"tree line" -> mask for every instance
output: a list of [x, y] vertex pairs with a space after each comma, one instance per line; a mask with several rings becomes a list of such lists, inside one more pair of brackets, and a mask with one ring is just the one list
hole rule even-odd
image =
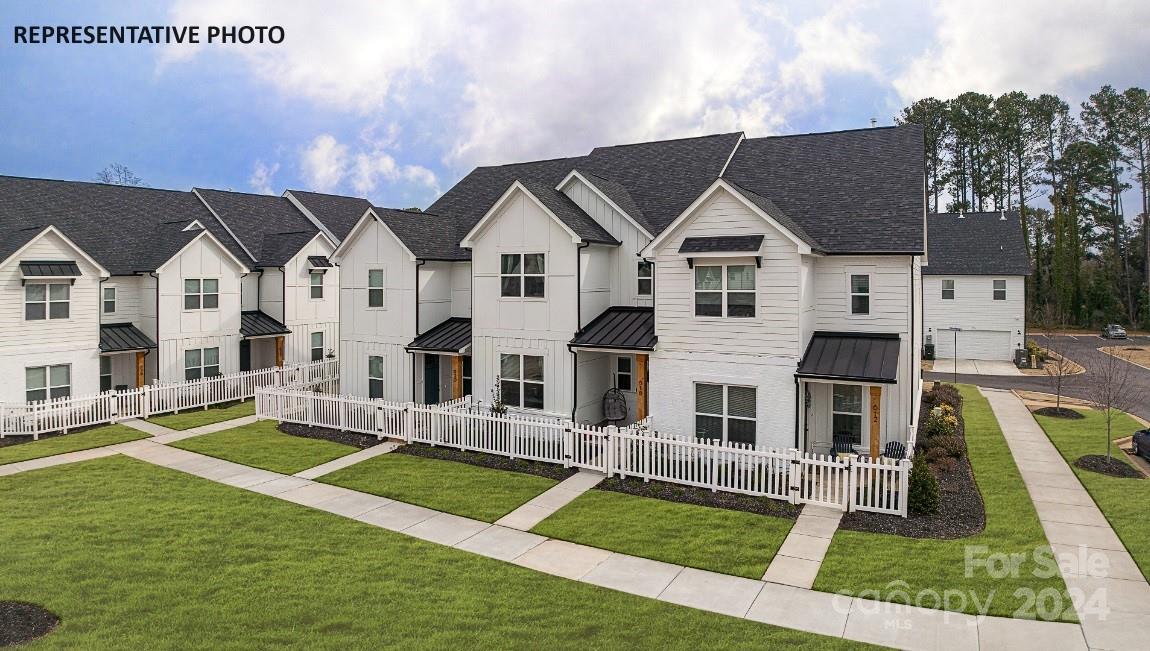
[[[920, 124], [925, 130], [927, 203], [930, 212], [1018, 210], [1022, 217], [1033, 274], [1028, 281], [1027, 307], [1031, 320], [1056, 320], [1058, 325], [1092, 327], [1111, 322], [1150, 326], [1150, 230], [1147, 217], [1150, 212], [1150, 97], [1144, 88], [1129, 88], [1121, 93], [1107, 84], [1082, 103], [1076, 114], [1065, 100], [1051, 93], [1032, 97], [1018, 90], [997, 96], [968, 91], [950, 99], [923, 98], [902, 109], [896, 122]], [[1136, 206], [1126, 206], [1122, 197], [1131, 190], [1137, 190]]]

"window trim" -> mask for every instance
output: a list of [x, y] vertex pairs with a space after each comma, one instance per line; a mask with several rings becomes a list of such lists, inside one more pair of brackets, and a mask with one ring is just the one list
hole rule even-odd
[[[35, 366], [25, 367], [25, 396], [26, 402], [38, 402], [56, 399], [71, 398], [72, 381], [71, 364], [49, 364]], [[27, 372], [34, 369], [44, 369], [45, 375], [44, 386], [36, 389], [28, 388]], [[52, 368], [67, 368], [68, 380], [67, 384], [55, 385], [52, 382]], [[44, 391], [44, 398], [33, 399], [28, 396], [33, 391]], [[53, 389], [60, 389], [65, 387], [67, 392], [59, 396], [52, 396]]]
[[[324, 360], [325, 340], [324, 331], [315, 331], [310, 333], [309, 338], [310, 354], [312, 362]], [[320, 345], [318, 349], [315, 345], [315, 336], [320, 335]], [[316, 356], [316, 351], [319, 350], [319, 357]]]
[[[632, 355], [617, 355], [615, 358], [614, 369], [615, 379], [614, 386], [620, 390], [626, 392], [631, 393], [635, 392], [634, 376], [635, 370], [635, 361]], [[624, 361], [628, 362], [628, 369], [625, 371], [620, 368], [620, 362]], [[622, 377], [627, 377], [627, 387], [623, 388], [620, 381]]]
[[[185, 381], [198, 381], [213, 377], [217, 377], [222, 375], [221, 367], [222, 363], [219, 346], [207, 346], [209, 347], [191, 348], [184, 349], [184, 361]], [[199, 354], [199, 362], [198, 366], [188, 366], [187, 353], [198, 350]], [[206, 364], [206, 350], [216, 350], [216, 364]], [[188, 378], [188, 371], [193, 369], [197, 370], [198, 376], [195, 378]], [[213, 367], [216, 369], [216, 373], [209, 375], [205, 370]]]
[[[24, 284], [23, 308], [23, 321], [59, 321], [71, 319], [71, 282], [36, 282]], [[44, 317], [28, 319], [28, 308], [29, 304], [42, 304], [44, 308]], [[41, 285], [44, 289], [44, 300], [28, 301], [28, 289]], [[52, 317], [52, 304], [67, 304], [67, 315], [62, 317]], [[53, 300], [51, 295], [53, 286], [60, 286], [65, 288], [67, 296], [64, 300], [57, 299]]]
[[[218, 311], [220, 303], [220, 278], [216, 277], [198, 277], [196, 278], [183, 278], [183, 311]], [[205, 292], [205, 283], [210, 280], [216, 282], [216, 292]], [[206, 296], [215, 296], [215, 301], [216, 305], [213, 307], [205, 307], [204, 304]], [[187, 281], [194, 281], [198, 283], [198, 291], [189, 293], [187, 285]], [[193, 296], [197, 297], [197, 307], [188, 307], [188, 298]]]
[[[100, 367], [99, 371], [100, 385], [100, 392], [110, 391], [113, 387], [112, 380], [113, 376], [112, 361], [111, 357], [103, 354], [100, 358]], [[107, 366], [107, 371], [105, 374], [104, 370], [105, 363]], [[105, 384], [105, 378], [107, 378], [107, 382]]]
[[[737, 384], [731, 384], [713, 381], [697, 381], [692, 383], [693, 414], [695, 418], [695, 437], [699, 438], [697, 420], [699, 416], [718, 418], [722, 421], [722, 436], [721, 440], [724, 445], [729, 443], [729, 419], [754, 422], [755, 441], [753, 445], [757, 446], [758, 438], [758, 404], [757, 386]], [[729, 414], [729, 407], [728, 390], [732, 387], [749, 389], [755, 392], [755, 404], [756, 414], [754, 418], [739, 416], [733, 416]], [[699, 412], [697, 388], [700, 385], [721, 387], [722, 391], [722, 414]]]
[[[955, 300], [955, 295], [956, 283], [954, 279], [941, 279], [941, 300]], [[950, 292], [950, 296], [946, 296], [948, 291]], [[947, 283], [951, 284], [948, 289]]]
[[[641, 297], [653, 297], [654, 271], [654, 262], [649, 260], [641, 259], [637, 261], [636, 292], [636, 296]], [[643, 292], [643, 282], [647, 281], [647, 290]], [[644, 276], [644, 268], [646, 268], [647, 274]]]
[[[847, 270], [847, 316], [851, 318], [865, 318], [873, 316], [873, 304], [872, 306], [873, 292], [872, 273], [868, 271], [863, 272]], [[854, 278], [860, 276], [867, 277], [867, 288], [866, 292], [854, 292]], [[854, 307], [854, 300], [855, 296], [866, 297], [867, 301], [867, 311], [863, 312], [855, 312]]]
[[[546, 405], [546, 359], [544, 355], [514, 352], [499, 352], [499, 373], [496, 380], [499, 385], [499, 393], [501, 401], [507, 406], [522, 410], [537, 411], [545, 411]], [[524, 359], [529, 357], [539, 359], [543, 377], [541, 381], [524, 379]], [[526, 384], [537, 385], [542, 389], [542, 404], [537, 407], [523, 406]], [[519, 358], [519, 374], [517, 378], [502, 377], [502, 364], [504, 356], [514, 356]], [[502, 382], [514, 382], [519, 384], [519, 404], [514, 405], [507, 402], [502, 386]]]
[[[382, 399], [385, 386], [385, 381], [383, 376], [384, 370], [385, 359], [383, 355], [368, 355], [367, 369], [368, 387], [368, 393], [369, 399]], [[380, 376], [372, 376], [372, 359], [379, 359]], [[378, 382], [380, 387], [379, 396], [376, 398], [372, 398], [372, 390], [373, 382]]]
[[[547, 299], [546, 287], [547, 283], [547, 252], [535, 251], [527, 251], [525, 252], [500, 252], [499, 265], [499, 299], [516, 299], [542, 301]], [[543, 294], [538, 296], [526, 296], [526, 282], [528, 278], [541, 278], [543, 283]], [[526, 273], [526, 255], [537, 255], [541, 257], [543, 273]], [[503, 260], [504, 256], [517, 256], [519, 260], [519, 273], [503, 273]], [[519, 294], [503, 294], [503, 278], [519, 278]]]
[[[992, 279], [992, 300], [997, 301], [1006, 301], [1008, 297], [1007, 290], [1007, 283], [1006, 279]], [[1002, 286], [1001, 289], [997, 286], [1000, 282]], [[1001, 292], [1001, 298], [999, 298], [999, 292]]]
[[[382, 310], [386, 309], [386, 265], [376, 263], [379, 266], [373, 265], [368, 265], [366, 272], [365, 286], [367, 294], [366, 309], [373, 310]], [[380, 284], [377, 286], [372, 284], [371, 276], [373, 271], [378, 271], [380, 275]], [[379, 301], [379, 305], [372, 305], [372, 292], [378, 292], [380, 297]]]
[[[322, 300], [324, 297], [324, 278], [326, 274], [322, 272], [313, 271], [309, 271], [309, 298], [312, 300]], [[319, 291], [319, 296], [316, 295], [317, 288]], [[316, 282], [317, 276], [319, 283]]]
[[[114, 314], [117, 310], [117, 304], [118, 294], [116, 286], [103, 286], [101, 293], [101, 314]], [[108, 292], [111, 291], [111, 299], [108, 298]], [[108, 309], [109, 301], [112, 309]]]
[[[859, 435], [859, 441], [853, 445], [862, 445], [865, 438], [865, 430], [867, 422], [868, 400], [868, 392], [864, 385], [843, 383], [831, 383], [830, 418], [831, 433], [832, 441], [835, 434], [834, 429], [834, 417], [839, 414], [850, 416], [858, 416], [860, 424]], [[834, 396], [835, 388], [841, 386], [858, 388], [860, 392], [860, 411], [856, 413], [836, 410], [834, 403]]]
[[[704, 320], [723, 320], [727, 319], [748, 320], [760, 319], [760, 314], [758, 292], [759, 291], [758, 274], [759, 269], [753, 261], [744, 263], [695, 264], [692, 268], [693, 307], [693, 318]], [[732, 290], [728, 288], [729, 282], [728, 269], [732, 267], [749, 267], [753, 269], [753, 276], [754, 288], [750, 290], [740, 289]], [[753, 294], [753, 300], [751, 306], [754, 312], [751, 316], [729, 316], [729, 294]], [[720, 290], [708, 289], [700, 290], [697, 286], [697, 276], [699, 268], [721, 268]], [[700, 293], [709, 294], [720, 293], [720, 315], [698, 315], [698, 297]]]

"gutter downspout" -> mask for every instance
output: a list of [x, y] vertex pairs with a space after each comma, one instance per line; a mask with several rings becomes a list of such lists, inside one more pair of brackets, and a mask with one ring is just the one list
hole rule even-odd
[[[420, 269], [427, 261], [423, 259], [417, 259], [415, 264], [416, 270], [415, 278], [416, 282], [415, 289], [415, 333], [417, 338], [421, 334], [419, 325], [420, 313], [420, 302], [419, 298], [420, 292]], [[412, 401], [416, 401], [416, 352], [408, 350], [407, 352], [411, 355], [411, 379]]]
[[[918, 386], [918, 382], [913, 382], [915, 378], [913, 365], [914, 355], [916, 348], [917, 335], [916, 331], [917, 327], [915, 316], [917, 306], [914, 278], [915, 278], [914, 263], [914, 256], [911, 257], [910, 278], [910, 312], [909, 316], [910, 320], [910, 342], [911, 348], [908, 363], [911, 373], [907, 376], [913, 383], [908, 394], [910, 404], [908, 413], [913, 417], [915, 410], [916, 395], [915, 394], [915, 387]], [[916, 377], [921, 378], [921, 363]], [[909, 452], [913, 457], [913, 450]], [[917, 422], [912, 423], [917, 426]]]
[[800, 449], [800, 429], [799, 425], [800, 421], [801, 406], [803, 401], [802, 386], [798, 377], [794, 378], [796, 389], [795, 416], [795, 432], [794, 436], [795, 444], [795, 449]]
[[[576, 258], [576, 319], [577, 323], [576, 334], [582, 329], [581, 307], [581, 251], [590, 246], [590, 243], [584, 241], [577, 245]], [[572, 402], [571, 421], [576, 422], [576, 413], [578, 406], [578, 353], [569, 346], [568, 347], [572, 355]]]
[[153, 277], [155, 281], [155, 331], [157, 347], [157, 368], [156, 370], [157, 376], [160, 372], [160, 347], [161, 343], [160, 330], [160, 296], [159, 277], [157, 273], [153, 271], [148, 274]]

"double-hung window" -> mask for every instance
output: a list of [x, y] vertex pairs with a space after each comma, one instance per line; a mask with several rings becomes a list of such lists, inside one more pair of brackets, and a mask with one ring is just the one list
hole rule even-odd
[[623, 391], [633, 391], [633, 359], [629, 356], [620, 356], [616, 358], [616, 388]]
[[731, 317], [736, 318], [754, 317], [756, 313], [755, 265], [723, 265], [703, 266], [695, 265], [695, 316]]
[[114, 313], [116, 310], [116, 287], [104, 287], [102, 291], [102, 311], [106, 314]]
[[100, 359], [99, 379], [101, 392], [112, 390], [112, 359], [108, 356], [101, 356]]
[[60, 365], [26, 367], [26, 401], [30, 402], [71, 396], [70, 365], [64, 364]]
[[544, 409], [544, 359], [540, 356], [513, 354], [502, 354], [500, 369], [500, 395], [502, 403], [509, 406], [536, 409]]
[[321, 330], [317, 332], [312, 332], [310, 336], [311, 357], [311, 361], [321, 361], [324, 356], [324, 334]]
[[33, 283], [25, 285], [25, 320], [68, 319], [70, 315], [70, 285], [61, 283]]
[[219, 305], [219, 279], [184, 279], [184, 310], [218, 309]]
[[322, 299], [324, 295], [324, 278], [325, 274], [321, 272], [316, 272], [314, 271], [309, 273], [310, 293], [310, 298], [315, 299]]
[[993, 281], [993, 300], [998, 301], [1005, 301], [1007, 297], [1006, 279], [997, 279]]
[[368, 356], [368, 388], [369, 398], [383, 398], [384, 392], [384, 381], [383, 377], [384, 371], [384, 358], [381, 356]]
[[834, 384], [832, 388], [832, 432], [834, 437], [844, 439], [855, 445], [861, 444], [862, 440], [863, 406], [863, 387], [859, 385], [848, 385]]
[[702, 439], [716, 439], [726, 442], [753, 444], [756, 442], [756, 427], [757, 399], [755, 387], [699, 383], [695, 385], [695, 436]]
[[500, 259], [500, 292], [502, 297], [514, 297], [543, 298], [545, 294], [545, 253], [525, 253], [523, 254], [501, 254]]
[[943, 279], [941, 282], [941, 299], [946, 300], [953, 300], [955, 297], [955, 281], [952, 279]]
[[870, 276], [867, 274], [850, 274], [850, 310], [852, 315], [866, 315], [870, 314]]
[[646, 260], [639, 260], [637, 268], [637, 295], [642, 296], [652, 296], [653, 292], [653, 263]]
[[373, 308], [380, 308], [384, 307], [384, 269], [368, 269], [368, 307]]
[[185, 350], [185, 379], [191, 381], [220, 375], [219, 347]]

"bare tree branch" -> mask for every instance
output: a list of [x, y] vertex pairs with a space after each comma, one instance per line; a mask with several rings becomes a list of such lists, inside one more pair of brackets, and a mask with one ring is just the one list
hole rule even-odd
[[1093, 407], [1103, 413], [1106, 424], [1106, 455], [1108, 462], [1111, 458], [1111, 445], [1113, 438], [1112, 426], [1115, 415], [1120, 412], [1129, 411], [1132, 407], [1135, 396], [1135, 386], [1131, 379], [1132, 364], [1123, 356], [1123, 351], [1117, 346], [1111, 344], [1099, 350], [1105, 354], [1104, 358], [1098, 365], [1091, 368], [1091, 381], [1088, 391], [1089, 399]]
[[112, 163], [96, 174], [96, 181], [107, 184], [131, 186], [144, 186], [142, 179], [126, 166], [119, 163]]

